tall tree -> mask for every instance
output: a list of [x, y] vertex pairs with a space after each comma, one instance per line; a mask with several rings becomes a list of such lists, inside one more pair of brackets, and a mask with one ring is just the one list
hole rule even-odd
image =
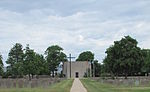
[[6, 63], [10, 65], [7, 67], [7, 69], [10, 75], [14, 76], [12, 77], [22, 76], [23, 74], [23, 59], [24, 55], [23, 51], [22, 47], [23, 48], [21, 44], [20, 43], [16, 43], [13, 47], [13, 49], [12, 47], [8, 55], [8, 59], [7, 59]]
[[33, 78], [33, 75], [36, 75], [47, 74], [48, 70], [48, 67], [46, 61], [44, 60], [44, 56], [39, 54], [35, 52], [33, 51], [35, 50], [30, 49], [29, 45], [27, 45], [25, 50], [24, 65], [24, 73], [28, 75], [29, 76], [29, 80], [31, 80], [31, 75]]
[[34, 71], [34, 75], [44, 75], [42, 74], [47, 75], [48, 73], [48, 64], [44, 58], [44, 56], [37, 53], [35, 53], [35, 59], [34, 57], [35, 61], [34, 59], [34, 64], [36, 71], [35, 73]]
[[24, 60], [24, 64], [23, 62], [24, 66], [24, 74], [27, 74], [29, 76], [29, 80], [31, 80], [31, 74], [32, 76], [34, 72], [36, 72], [34, 61], [35, 59], [35, 54], [34, 50], [30, 49], [29, 46], [30, 45], [27, 45], [25, 50], [25, 54], [24, 57], [25, 55]]
[[76, 60], [77, 61], [93, 61], [94, 59], [94, 54], [90, 51], [84, 51], [86, 52], [82, 52], [78, 57]]
[[0, 77], [3, 73], [3, 64], [2, 59], [2, 55], [0, 55]]
[[[107, 53], [107, 57], [105, 58], [103, 62], [105, 67], [105, 69], [104, 67], [105, 71], [110, 73], [112, 78], [114, 78], [114, 75], [118, 75], [121, 70], [119, 68], [120, 65], [119, 64], [120, 60], [115, 58], [118, 58], [116, 56], [120, 53], [119, 50], [119, 48], [117, 47], [112, 46], [108, 48], [106, 52]], [[118, 51], [118, 54], [117, 53]]]
[[149, 76], [150, 70], [150, 49], [143, 49], [142, 52], [143, 50], [144, 58], [144, 64], [142, 68], [142, 72], [147, 73], [147, 76]]
[[130, 75], [137, 74], [141, 71], [141, 67], [143, 63], [143, 55], [142, 50], [138, 47], [137, 46], [138, 42], [134, 39], [129, 36], [126, 36], [119, 41], [115, 41], [113, 45], [109, 48], [108, 48], [106, 52], [107, 54], [107, 56], [105, 60], [104, 61], [105, 66], [106, 66], [110, 73], [116, 75], [121, 74], [121, 73], [125, 75], [125, 79], [130, 73]]
[[67, 56], [62, 52], [63, 50], [64, 49], [57, 45], [53, 45], [49, 47], [48, 47], [45, 52], [46, 56], [46, 60], [49, 66], [49, 73], [51, 74], [52, 72], [52, 77], [54, 77], [54, 72], [57, 71], [57, 68], [60, 63], [60, 62], [65, 61], [67, 61]]
[[95, 77], [100, 77], [101, 73], [101, 65], [102, 64], [98, 63], [98, 60], [94, 60], [94, 70], [95, 74], [94, 72], [95, 76], [94, 74]]

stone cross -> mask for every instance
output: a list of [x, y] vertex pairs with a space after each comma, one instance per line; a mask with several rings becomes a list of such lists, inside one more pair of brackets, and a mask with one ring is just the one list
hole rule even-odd
[[70, 65], [70, 79], [71, 77], [71, 59], [76, 57], [72, 57], [70, 53], [68, 58], [67, 56], [68, 59], [69, 57]]

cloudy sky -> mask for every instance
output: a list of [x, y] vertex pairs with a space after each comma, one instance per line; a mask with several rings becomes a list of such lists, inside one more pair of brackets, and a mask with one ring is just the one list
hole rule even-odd
[[129, 35], [138, 40], [140, 48], [150, 48], [150, 0], [0, 0], [0, 53], [2, 54], [4, 63], [6, 61], [10, 48], [16, 43], [21, 43], [25, 48], [26, 44], [30, 44], [30, 47], [34, 49], [37, 53], [43, 54], [47, 47], [52, 45], [57, 44], [64, 48], [64, 52], [68, 55], [71, 52], [76, 58], [80, 52], [84, 51], [89, 50], [95, 53], [95, 58], [102, 62], [105, 56], [105, 49], [112, 45], [114, 40], [119, 40], [126, 35]]

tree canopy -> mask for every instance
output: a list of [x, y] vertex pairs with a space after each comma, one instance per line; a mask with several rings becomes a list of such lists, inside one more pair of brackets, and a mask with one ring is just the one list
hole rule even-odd
[[102, 64], [98, 62], [98, 60], [94, 60], [93, 65], [94, 63], [94, 68], [93, 66], [94, 70], [93, 73], [94, 71], [94, 76], [96, 77], [100, 77], [101, 73], [101, 67], [102, 69], [101, 65]]
[[129, 36], [126, 36], [119, 41], [115, 41], [113, 45], [106, 50], [107, 55], [103, 63], [105, 64], [106, 68], [111, 74], [116, 75], [121, 74], [125, 75], [125, 77], [126, 79], [128, 74], [132, 75], [136, 73], [139, 73], [141, 71], [141, 67], [143, 63], [143, 55], [142, 50], [138, 47], [137, 46], [138, 42], [134, 39]]
[[90, 51], [84, 51], [86, 52], [82, 52], [78, 57], [76, 60], [77, 61], [93, 61], [94, 59], [94, 54]]
[[[118, 41], [114, 41], [114, 44], [107, 49], [105, 53], [107, 54], [101, 65], [97, 60], [94, 60], [94, 55], [95, 54], [90, 51], [85, 51], [79, 54], [78, 59], [77, 57], [76, 61], [90, 61], [91, 63], [92, 74], [95, 74], [95, 76], [100, 76], [101, 73], [110, 74], [112, 77], [117, 76], [125, 76], [126, 79], [128, 75], [129, 76], [143, 75], [147, 74], [148, 76], [150, 72], [150, 49], [142, 49], [136, 45], [138, 45], [138, 44], [137, 40], [129, 36], [125, 36], [120, 40]], [[63, 62], [67, 61], [67, 57], [65, 53], [63, 52], [63, 48], [57, 45], [52, 45], [47, 48], [44, 54], [44, 55], [36, 53], [33, 48], [31, 50], [28, 44], [24, 50], [23, 47], [20, 43], [17, 43], [10, 49], [6, 63], [8, 64], [7, 69], [7, 73], [3, 72], [3, 68], [2, 55], [0, 55], [0, 75], [4, 74], [5, 75], [13, 77], [22, 77], [26, 75], [28, 75], [30, 80], [32, 75], [51, 75], [53, 78], [57, 73], [57, 69], [61, 62]]]
[[3, 64], [2, 59], [2, 55], [0, 55], [0, 77], [2, 75], [3, 71]]
[[63, 50], [64, 49], [57, 45], [53, 45], [49, 47], [48, 47], [45, 52], [46, 56], [46, 60], [49, 66], [48, 65], [49, 69], [49, 73], [51, 74], [52, 73], [53, 78], [54, 76], [54, 72], [57, 71], [57, 68], [61, 61], [62, 62], [67, 61], [67, 55], [66, 57], [65, 53], [62, 52]]
[[150, 49], [143, 49], [142, 52], [143, 50], [144, 58], [144, 64], [142, 68], [142, 72], [147, 73], [147, 77], [149, 75], [150, 71]]
[[2, 59], [2, 55], [0, 55], [0, 65], [3, 65]]
[[29, 45], [27, 45], [25, 50], [24, 59], [24, 64], [23, 62], [24, 66], [24, 74], [29, 76], [29, 80], [31, 80], [31, 74], [32, 76], [35, 75], [46, 74], [46, 73], [48, 70], [47, 65], [44, 59], [43, 55], [37, 54], [39, 53], [34, 52], [34, 50], [30, 49]]
[[15, 77], [24, 75], [23, 74], [23, 60], [24, 56], [23, 49], [22, 45], [20, 43], [16, 43], [13, 47], [13, 49], [12, 47], [8, 55], [8, 59], [7, 59], [6, 63], [10, 65], [7, 67], [7, 69], [10, 75], [14, 76]]
[[35, 54], [34, 50], [30, 49], [29, 46], [30, 45], [27, 45], [25, 50], [24, 59], [24, 63], [23, 61], [24, 67], [24, 73], [28, 75], [29, 76], [29, 80], [31, 80], [31, 75], [35, 74], [37, 71], [35, 64], [36, 65], [35, 61], [36, 63], [35, 58]]

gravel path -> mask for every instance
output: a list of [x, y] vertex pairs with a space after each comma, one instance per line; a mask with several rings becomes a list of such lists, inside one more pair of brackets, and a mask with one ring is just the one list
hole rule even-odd
[[80, 78], [75, 78], [71, 89], [70, 92], [87, 92], [86, 88], [85, 88], [79, 79]]

